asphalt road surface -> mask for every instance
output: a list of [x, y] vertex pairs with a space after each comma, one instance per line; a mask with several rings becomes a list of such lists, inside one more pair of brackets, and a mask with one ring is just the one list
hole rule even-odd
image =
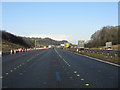
[[116, 66], [105, 63], [80, 55], [78, 55], [74, 53], [55, 48], [50, 49], [38, 50], [20, 53], [13, 55], [4, 56], [2, 59], [2, 66], [3, 71], [2, 76], [0, 76], [1, 79], [2, 77], [2, 87], [5, 88], [118, 88], [118, 78], [118, 71], [120, 68]]

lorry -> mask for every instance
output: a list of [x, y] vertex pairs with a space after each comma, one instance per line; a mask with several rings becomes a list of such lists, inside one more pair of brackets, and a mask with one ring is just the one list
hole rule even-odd
[[70, 43], [65, 43], [65, 47], [67, 48], [70, 48]]
[[111, 50], [112, 46], [112, 42], [106, 42], [106, 48], [107, 50]]

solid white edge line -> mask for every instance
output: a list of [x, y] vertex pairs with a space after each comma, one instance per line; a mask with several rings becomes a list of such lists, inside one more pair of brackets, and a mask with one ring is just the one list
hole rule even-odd
[[77, 55], [85, 56], [85, 57], [93, 59], [99, 61], [109, 64], [119, 67], [120, 67], [120, 65], [106, 61], [105, 61], [101, 59], [95, 58], [85, 55], [84, 55], [77, 53], [69, 51], [67, 51], [73, 53]]

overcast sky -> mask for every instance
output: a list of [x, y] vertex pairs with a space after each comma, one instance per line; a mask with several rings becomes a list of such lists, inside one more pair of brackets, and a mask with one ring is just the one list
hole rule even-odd
[[77, 41], [80, 40], [89, 40], [91, 35], [96, 31], [100, 29], [104, 26], [110, 25], [115, 26], [119, 25], [118, 24], [118, 3], [116, 2], [9, 2], [5, 2], [3, 3], [2, 4], [2, 29], [17, 35], [23, 36], [36, 37], [49, 37], [56, 40], [67, 40], [70, 42], [77, 44]]

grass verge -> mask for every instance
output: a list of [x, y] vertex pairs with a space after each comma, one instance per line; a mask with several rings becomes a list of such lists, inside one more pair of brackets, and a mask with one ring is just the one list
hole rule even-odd
[[104, 54], [92, 52], [81, 51], [77, 52], [76, 50], [67, 49], [63, 49], [65, 50], [77, 53], [84, 55], [90, 56], [91, 57], [100, 59], [106, 61], [111, 62], [117, 64], [119, 64], [120, 66], [120, 60], [119, 62], [120, 57], [119, 56], [111, 55]]

